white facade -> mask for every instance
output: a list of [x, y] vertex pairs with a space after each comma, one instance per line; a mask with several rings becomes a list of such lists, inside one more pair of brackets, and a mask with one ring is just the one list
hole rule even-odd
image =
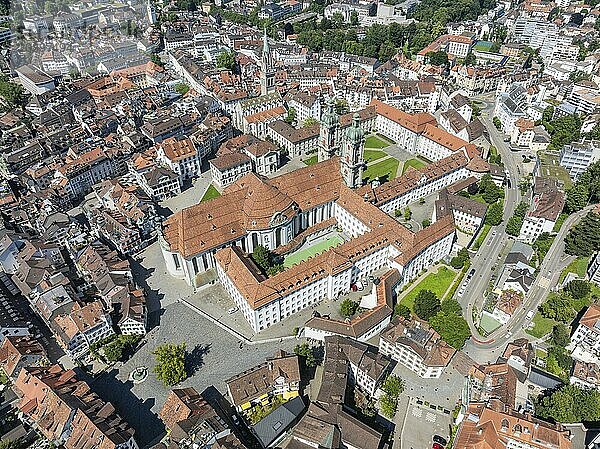
[[379, 352], [383, 355], [388, 356], [394, 360], [412, 371], [423, 378], [439, 378], [442, 374], [444, 370], [444, 366], [429, 366], [423, 363], [424, 360], [422, 356], [409, 346], [398, 342], [393, 344], [382, 338], [380, 338], [379, 345]]
[[594, 140], [585, 140], [585, 139], [580, 142], [574, 142], [563, 147], [560, 156], [560, 165], [562, 166], [568, 171], [571, 178], [576, 179], [581, 174], [593, 163], [600, 160], [600, 141]]

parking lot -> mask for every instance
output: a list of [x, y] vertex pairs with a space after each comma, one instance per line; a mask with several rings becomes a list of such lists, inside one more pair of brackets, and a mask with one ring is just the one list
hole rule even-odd
[[405, 383], [405, 388], [404, 393], [417, 400], [430, 403], [448, 412], [452, 411], [460, 398], [465, 379], [463, 375], [450, 365], [444, 370], [444, 372], [441, 377], [437, 379], [425, 379], [420, 377], [415, 373], [402, 365], [398, 363], [394, 368], [393, 373], [401, 377]]
[[430, 449], [433, 443], [432, 439], [434, 435], [439, 435], [448, 440], [451, 420], [450, 416], [440, 411], [419, 403], [413, 397], [410, 401], [405, 415], [401, 437], [403, 449]]

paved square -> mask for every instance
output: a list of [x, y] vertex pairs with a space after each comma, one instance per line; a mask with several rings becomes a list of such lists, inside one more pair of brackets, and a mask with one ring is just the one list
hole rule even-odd
[[451, 416], [437, 410], [433, 410], [425, 405], [417, 404], [415, 400], [411, 398], [403, 425], [402, 430], [398, 429], [395, 431], [400, 432], [399, 437], [402, 443], [402, 449], [430, 449], [433, 443], [432, 438], [436, 434], [448, 439], [451, 420]]

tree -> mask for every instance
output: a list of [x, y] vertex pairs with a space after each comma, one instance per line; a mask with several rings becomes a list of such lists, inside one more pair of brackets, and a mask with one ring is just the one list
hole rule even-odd
[[400, 394], [404, 391], [404, 384], [403, 380], [399, 377], [395, 375], [388, 375], [382, 385], [381, 389], [387, 394], [393, 398], [398, 398]]
[[126, 356], [132, 352], [135, 346], [139, 341], [141, 337], [134, 335], [119, 335], [114, 339], [103, 347], [102, 349], [105, 359], [111, 362], [122, 361]]
[[423, 228], [425, 228], [431, 225], [431, 220], [429, 219], [423, 219], [421, 223]]
[[23, 443], [19, 440], [3, 440], [1, 441], [0, 442], [0, 449], [21, 449], [25, 447]]
[[570, 343], [570, 335], [569, 328], [565, 325], [560, 323], [553, 326], [552, 333], [552, 344], [563, 348]]
[[405, 221], [409, 221], [410, 220], [412, 216], [412, 212], [410, 208], [408, 207], [406, 207], [404, 211], [404, 219]]
[[564, 292], [559, 293], [552, 293], [548, 295], [548, 299], [539, 307], [540, 312], [543, 317], [553, 319], [560, 322], [567, 323], [571, 322], [576, 315], [576, 311], [573, 309], [570, 296]]
[[386, 394], [384, 394], [380, 399], [380, 407], [383, 415], [390, 419], [394, 418], [397, 408], [397, 398], [393, 398]]
[[295, 108], [291, 107], [290, 107], [287, 112], [287, 115], [285, 119], [285, 122], [289, 124], [293, 124], [296, 119], [296, 112]]
[[175, 87], [175, 91], [181, 95], [184, 96], [190, 89], [190, 88], [187, 84], [183, 83], [178, 83]]
[[569, 213], [573, 213], [583, 209], [587, 204], [590, 195], [587, 186], [581, 183], [577, 183], [566, 191], [565, 207]]
[[501, 130], [502, 124], [499, 118], [497, 117], [493, 117], [493, 123], [495, 127], [499, 130]]
[[428, 290], [420, 290], [415, 298], [413, 309], [416, 315], [420, 318], [424, 320], [428, 320], [441, 310], [441, 304], [439, 299], [432, 291]]
[[462, 249], [458, 251], [457, 255], [451, 259], [450, 264], [453, 268], [459, 269], [463, 267], [470, 259], [470, 256], [468, 251], [466, 248], [462, 248]]
[[573, 385], [565, 385], [538, 399], [535, 408], [537, 415], [544, 419], [551, 419], [563, 423], [572, 423], [584, 421], [597, 421], [600, 417], [600, 391], [593, 389], [582, 389]]
[[150, 57], [151, 62], [161, 67], [164, 67], [164, 64], [159, 55], [155, 53], [152, 53]]
[[257, 265], [265, 272], [272, 266], [271, 259], [271, 255], [269, 250], [265, 247], [261, 245], [257, 245], [254, 249], [252, 254], [252, 258]]
[[485, 223], [489, 225], [494, 226], [498, 225], [502, 222], [503, 212], [503, 205], [499, 201], [495, 203], [491, 204], [488, 208], [485, 218]]
[[356, 302], [349, 299], [346, 299], [341, 303], [340, 308], [340, 313], [345, 317], [349, 317], [353, 316], [356, 312], [358, 308], [359, 304]]
[[394, 316], [400, 316], [408, 320], [411, 318], [411, 311], [409, 307], [403, 304], [399, 303], [397, 303], [394, 308]]
[[590, 212], [576, 225], [570, 230], [565, 239], [565, 251], [567, 254], [579, 256], [590, 256], [595, 252], [600, 250], [600, 232], [597, 231], [600, 229], [600, 215]]
[[234, 53], [226, 50], [220, 53], [217, 57], [216, 63], [218, 68], [224, 68], [232, 71], [236, 64], [235, 57]]
[[493, 204], [497, 202], [503, 195], [502, 189], [495, 184], [489, 174], [485, 174], [481, 179], [478, 184], [478, 192], [481, 193], [483, 200], [488, 204]]
[[446, 52], [444, 51], [430, 51], [425, 55], [431, 65], [439, 66], [443, 66], [447, 64], [448, 64], [448, 56]]
[[28, 96], [22, 86], [18, 84], [11, 82], [4, 74], [0, 74], [0, 97], [2, 97], [6, 103], [9, 109], [13, 109], [18, 108], [24, 109], [28, 101]]
[[441, 311], [447, 315], [454, 314], [461, 315], [462, 313], [462, 308], [460, 304], [455, 300], [450, 298], [443, 301], [442, 300], [441, 307]]
[[520, 202], [517, 206], [514, 212], [513, 216], [511, 216], [507, 223], [506, 229], [506, 233], [513, 236], [519, 236], [520, 232], [528, 207], [528, 203]]
[[471, 66], [476, 65], [477, 61], [476, 57], [475, 56], [472, 51], [469, 50], [469, 51], [464, 59], [463, 64], [467, 66]]
[[569, 293], [573, 299], [580, 299], [586, 297], [590, 293], [591, 289], [590, 283], [584, 280], [575, 279], [571, 281], [565, 286], [565, 290]]
[[470, 328], [463, 316], [454, 312], [449, 313], [439, 312], [429, 320], [429, 324], [439, 333], [443, 340], [455, 349], [460, 350], [471, 336]]
[[554, 240], [554, 238], [547, 232], [542, 232], [535, 241], [532, 246], [536, 251], [538, 263], [542, 262], [550, 248]]
[[159, 380], [161, 380], [165, 386], [173, 386], [183, 381], [187, 376], [185, 365], [186, 346], [184, 342], [178, 345], [174, 344], [165, 344], [157, 347], [153, 352], [156, 359], [156, 364], [153, 370]]
[[353, 26], [358, 26], [359, 23], [358, 14], [356, 10], [354, 10], [351, 12], [350, 19], [350, 25]]
[[309, 117], [304, 120], [303, 127], [309, 127], [315, 125], [319, 123], [318, 120], [313, 117]]
[[337, 99], [335, 103], [335, 107], [336, 111], [337, 114], [342, 115], [348, 112], [349, 112], [349, 108], [348, 103], [345, 99]]
[[299, 356], [303, 358], [305, 363], [307, 367], [311, 368], [317, 365], [317, 361], [314, 354], [314, 350], [307, 342], [302, 344], [298, 345], [294, 348], [294, 353]]

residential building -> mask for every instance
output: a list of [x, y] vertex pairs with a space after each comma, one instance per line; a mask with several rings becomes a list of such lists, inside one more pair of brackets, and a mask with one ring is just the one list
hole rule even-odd
[[450, 213], [452, 214], [457, 229], [474, 236], [482, 226], [486, 217], [487, 206], [477, 201], [458, 195], [450, 194], [446, 188], [439, 191], [438, 198], [435, 203], [434, 216], [434, 221], [438, 218]]
[[301, 91], [299, 92], [295, 92], [289, 93], [284, 97], [284, 101], [286, 101], [288, 110], [293, 110], [295, 113], [295, 121], [301, 126], [309, 118], [319, 120], [321, 116], [321, 104], [317, 96]]
[[491, 315], [495, 320], [502, 324], [506, 324], [518, 308], [523, 303], [523, 293], [512, 289], [507, 289], [500, 294], [495, 305]]
[[104, 311], [101, 301], [97, 301], [83, 305], [79, 303], [75, 303], [68, 314], [60, 314], [54, 318], [59, 343], [63, 346], [69, 355], [74, 359], [78, 359], [86, 355], [89, 351], [91, 345], [113, 334], [112, 323], [110, 316]]
[[600, 252], [596, 252], [592, 257], [589, 265], [587, 269], [587, 276], [590, 281], [595, 283], [600, 286]]
[[380, 353], [389, 357], [408, 368], [422, 378], [439, 378], [450, 362], [456, 351], [443, 340], [438, 333], [425, 322], [418, 319], [407, 320], [401, 317], [396, 317], [388, 327], [380, 334], [379, 347]]
[[243, 153], [234, 152], [209, 160], [212, 181], [217, 187], [224, 188], [232, 184], [245, 175], [252, 172], [252, 162], [250, 157]]
[[157, 145], [156, 153], [158, 162], [166, 166], [178, 176], [181, 182], [199, 176], [201, 173], [202, 160], [192, 140], [189, 138], [177, 139], [172, 137], [164, 140]]
[[577, 360], [575, 360], [573, 366], [570, 378], [569, 380], [571, 385], [575, 385], [583, 389], [600, 389], [600, 367], [595, 363], [588, 363]]
[[530, 209], [526, 214], [520, 232], [519, 239], [531, 244], [544, 232], [552, 232], [557, 221], [564, 208], [565, 200], [565, 193], [559, 190], [555, 180], [536, 177], [533, 189], [533, 200]]
[[25, 422], [32, 425], [48, 440], [67, 449], [78, 449], [83, 441], [101, 442], [102, 447], [108, 449], [139, 449], [134, 437], [134, 430], [119, 416], [111, 403], [103, 401], [90, 387], [85, 381], [79, 380], [73, 370], [64, 371], [58, 364], [50, 367], [28, 367], [21, 370], [15, 383], [14, 388], [20, 400], [17, 406], [24, 417]]
[[168, 431], [167, 438], [169, 444], [176, 444], [180, 446], [193, 445], [200, 447], [213, 447], [217, 441], [231, 434], [230, 430], [224, 420], [218, 415], [213, 407], [192, 387], [180, 388], [171, 390], [159, 414]]
[[568, 347], [574, 359], [587, 363], [593, 363], [600, 364], [600, 306], [592, 303], [586, 310], [579, 320], [575, 329], [571, 336], [571, 341]]
[[593, 163], [600, 160], [600, 141], [596, 140], [591, 140], [583, 139], [579, 142], [574, 142], [564, 145], [560, 155], [560, 165], [568, 171], [571, 178], [575, 180]]
[[273, 396], [279, 396], [286, 401], [299, 395], [300, 381], [300, 373], [298, 356], [294, 354], [289, 354], [284, 351], [278, 351], [274, 357], [268, 359], [263, 363], [234, 376], [226, 381], [228, 394], [237, 411], [244, 412], [261, 403], [272, 400]]
[[267, 134], [277, 146], [287, 153], [290, 158], [306, 155], [317, 152], [319, 143], [319, 132], [320, 128], [318, 124], [306, 127], [296, 128], [282, 120], [269, 123]]
[[26, 65], [21, 67], [20, 67], [15, 70], [24, 89], [33, 95], [40, 95], [55, 89], [55, 82], [53, 78], [41, 70], [31, 65]]
[[475, 449], [486, 445], [493, 447], [500, 445], [507, 447], [517, 447], [525, 449], [544, 449], [551, 447], [558, 449], [573, 449], [570, 432], [564, 429], [561, 424], [551, 424], [533, 417], [529, 414], [520, 414], [494, 400], [490, 406], [480, 402], [469, 404], [466, 410], [466, 416], [459, 428], [455, 440], [455, 447], [466, 449]]
[[7, 336], [0, 346], [0, 366], [6, 375], [15, 380], [19, 374], [22, 368], [31, 367], [44, 366], [49, 364], [46, 352], [39, 342], [29, 336], [19, 337]]
[[117, 323], [119, 329], [123, 335], [145, 335], [147, 327], [147, 317], [146, 297], [143, 290], [138, 289], [136, 290], [130, 291], [121, 305], [120, 312], [121, 317]]

